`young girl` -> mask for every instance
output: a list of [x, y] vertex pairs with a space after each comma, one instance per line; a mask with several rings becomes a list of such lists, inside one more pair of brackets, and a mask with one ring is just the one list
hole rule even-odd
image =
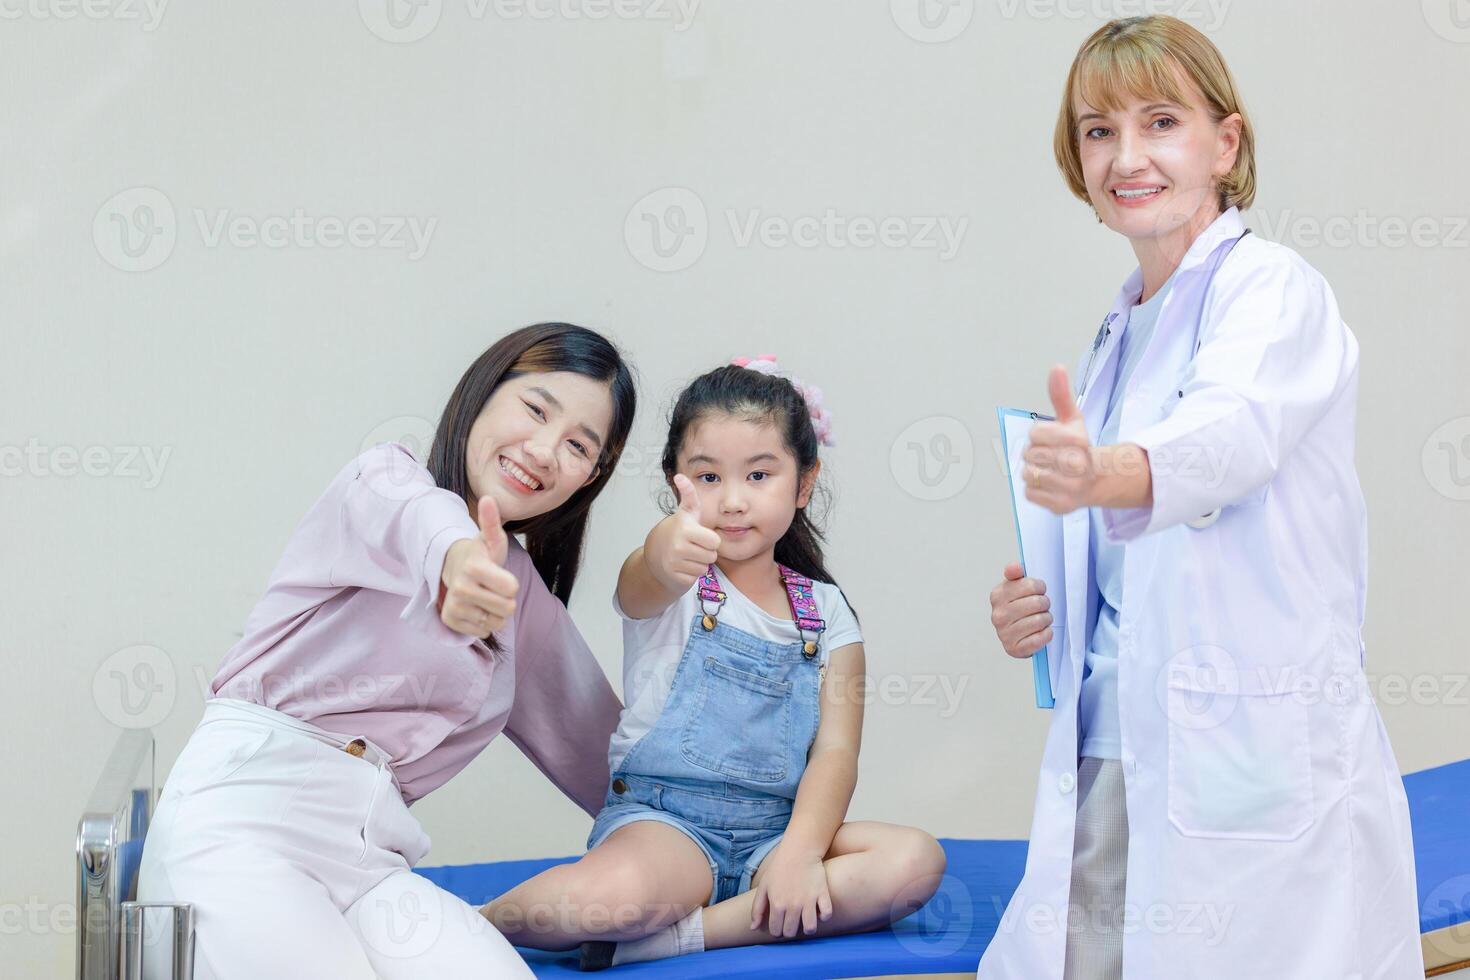
[[863, 707], [856, 690], [866, 668], [857, 618], [823, 564], [820, 533], [806, 511], [821, 466], [817, 444], [830, 445], [830, 417], [820, 407], [820, 392], [779, 375], [773, 356], [742, 359], [697, 378], [680, 396], [673, 411], [662, 465], [679, 507], [654, 528], [623, 565], [613, 605], [624, 620], [626, 706], [609, 748], [610, 786], [581, 861], [548, 869], [480, 910], [517, 945], [553, 950], [580, 948], [583, 970], [724, 947], [881, 928], [917, 909], [935, 892], [946, 863], [933, 837], [917, 829], [871, 822], [843, 822], [856, 779]]

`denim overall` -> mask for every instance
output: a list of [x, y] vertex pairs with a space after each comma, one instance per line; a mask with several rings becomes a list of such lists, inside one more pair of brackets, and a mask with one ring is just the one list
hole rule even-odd
[[637, 742], [611, 777], [609, 790], [588, 841], [589, 850], [622, 826], [645, 819], [668, 823], [690, 837], [707, 856], [714, 882], [710, 905], [747, 891], [756, 869], [785, 832], [819, 722], [819, 692], [825, 669], [817, 641], [825, 627], [817, 612], [810, 580], [780, 565], [802, 640], [788, 643], [771, 642], [718, 621], [718, 613], [725, 600], [712, 565], [698, 585], [704, 613], [691, 618], [691, 629], [665, 705], [652, 730]]

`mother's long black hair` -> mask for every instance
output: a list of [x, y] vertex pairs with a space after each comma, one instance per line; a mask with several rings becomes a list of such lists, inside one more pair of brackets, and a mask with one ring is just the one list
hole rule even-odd
[[477, 358], [457, 384], [439, 420], [427, 466], [438, 486], [452, 491], [469, 502], [471, 494], [466, 467], [466, 450], [470, 429], [491, 395], [505, 380], [529, 373], [572, 372], [610, 385], [613, 409], [609, 431], [598, 459], [594, 478], [554, 511], [506, 524], [507, 533], [524, 533], [526, 549], [547, 588], [565, 604], [569, 601], [581, 560], [589, 509], [615, 470], [629, 434], [636, 409], [636, 387], [631, 369], [615, 345], [596, 332], [574, 324], [551, 322], [522, 327], [497, 341]]

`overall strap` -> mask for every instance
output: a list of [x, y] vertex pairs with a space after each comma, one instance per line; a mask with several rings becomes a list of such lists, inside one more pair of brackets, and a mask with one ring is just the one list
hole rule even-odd
[[[819, 636], [826, 629], [815, 600], [812, 580], [779, 563], [778, 568], [785, 585], [794, 620], [803, 640], [803, 654], [810, 659], [817, 653]], [[718, 616], [727, 598], [727, 593], [722, 590], [712, 563], [698, 581], [698, 593], [703, 613], [702, 626], [708, 632], [715, 628]]]
[[782, 564], [778, 563], [786, 588], [794, 619], [803, 639], [803, 654], [809, 658], [817, 653], [817, 639], [825, 629], [825, 622], [821, 619], [814, 595], [812, 580]]
[[707, 631], [712, 631], [715, 627], [717, 617], [727, 598], [727, 594], [720, 588], [720, 584], [715, 572], [715, 566], [711, 564], [704, 575], [698, 581], [698, 593], [703, 613], [702, 627]]

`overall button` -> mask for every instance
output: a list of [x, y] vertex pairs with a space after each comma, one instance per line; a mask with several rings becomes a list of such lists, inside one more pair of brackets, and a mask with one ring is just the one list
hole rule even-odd
[[628, 789], [626, 782], [623, 779], [620, 778], [613, 780], [612, 787], [614, 793], [620, 795], [626, 793]]
[[353, 756], [359, 758], [364, 756], [366, 749], [366, 742], [360, 738], [355, 738], [343, 747], [344, 751]]
[[1075, 787], [1075, 777], [1070, 773], [1062, 773], [1058, 779], [1058, 789], [1063, 794], [1069, 794]]

